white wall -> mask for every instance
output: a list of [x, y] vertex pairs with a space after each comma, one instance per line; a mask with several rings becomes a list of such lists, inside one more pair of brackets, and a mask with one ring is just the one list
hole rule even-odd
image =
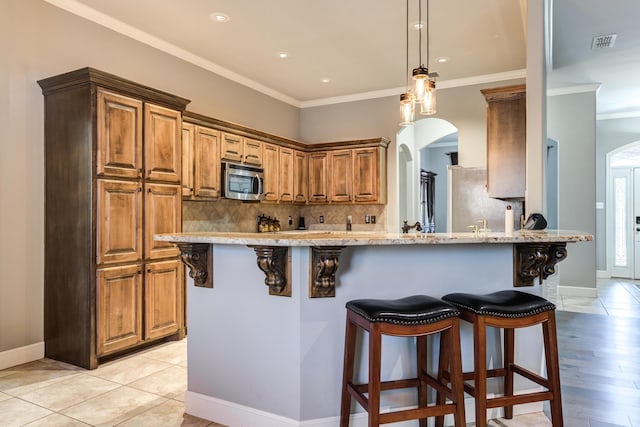
[[64, 11], [40, 0], [0, 0], [0, 134], [0, 366], [9, 351], [41, 344], [43, 337], [44, 164], [43, 113], [43, 99], [37, 80], [83, 67], [90, 66], [192, 100], [187, 109], [206, 115], [239, 123], [265, 131], [294, 139], [298, 138], [298, 109], [235, 83]]

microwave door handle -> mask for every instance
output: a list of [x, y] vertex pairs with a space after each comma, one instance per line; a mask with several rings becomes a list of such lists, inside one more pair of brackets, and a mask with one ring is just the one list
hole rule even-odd
[[263, 193], [263, 183], [261, 179], [260, 178], [259, 174], [256, 174], [255, 177], [258, 183], [258, 195], [262, 195]]

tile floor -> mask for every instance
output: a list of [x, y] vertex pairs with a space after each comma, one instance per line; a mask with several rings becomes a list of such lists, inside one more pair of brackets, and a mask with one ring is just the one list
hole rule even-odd
[[[90, 371], [48, 359], [43, 359], [0, 371], [0, 426], [44, 426], [49, 427], [70, 426], [159, 426], [163, 427], [182, 426], [220, 426], [214, 423], [184, 414], [184, 393], [186, 389], [186, 340], [166, 344], [131, 356], [101, 365], [98, 369]], [[610, 279], [598, 281], [598, 298], [577, 298], [557, 295], [556, 286], [552, 277], [544, 286], [543, 294], [556, 303], [558, 310], [640, 318], [640, 291], [639, 282]], [[492, 420], [490, 425], [494, 427], [535, 427], [551, 425], [543, 413], [516, 417], [512, 420]]]

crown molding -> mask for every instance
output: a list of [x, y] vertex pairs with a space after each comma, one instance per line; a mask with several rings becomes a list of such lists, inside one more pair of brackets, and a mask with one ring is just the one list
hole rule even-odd
[[232, 71], [161, 39], [87, 6], [75, 0], [44, 0], [45, 2], [126, 36], [190, 63], [254, 90], [296, 107], [300, 107], [300, 101], [261, 84]]
[[613, 120], [617, 119], [636, 118], [640, 117], [640, 111], [631, 111], [627, 112], [611, 113], [596, 114], [596, 120]]
[[574, 94], [581, 93], [594, 92], [597, 94], [602, 84], [598, 83], [594, 83], [592, 84], [574, 85], [560, 88], [548, 89], [547, 92], [547, 96], [556, 96]]
[[[443, 89], [483, 84], [516, 79], [526, 78], [526, 69], [516, 70], [485, 75], [474, 76], [466, 78], [443, 80], [437, 82], [437, 89]], [[395, 88], [354, 94], [342, 96], [325, 98], [301, 102], [299, 108], [306, 108], [358, 101], [384, 97], [397, 96], [397, 97], [407, 89], [404, 86]]]

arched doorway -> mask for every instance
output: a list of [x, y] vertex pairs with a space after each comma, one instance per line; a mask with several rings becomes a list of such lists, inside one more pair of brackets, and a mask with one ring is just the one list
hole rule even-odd
[[[414, 126], [401, 129], [396, 136], [397, 146], [397, 193], [398, 219], [401, 223], [406, 219], [410, 224], [420, 220], [420, 170], [424, 164], [429, 164], [429, 152], [422, 150], [437, 141], [455, 137], [456, 147], [447, 146], [446, 151], [457, 151], [457, 128], [448, 121], [437, 118], [424, 118], [416, 122]], [[436, 218], [443, 215], [446, 223], [446, 209], [447, 201], [445, 196], [441, 194], [436, 201], [436, 205], [445, 209], [445, 214], [436, 214]], [[446, 173], [437, 177], [437, 187], [446, 189]], [[436, 231], [443, 232], [447, 230], [441, 226]], [[448, 162], [448, 157], [444, 160]]]

